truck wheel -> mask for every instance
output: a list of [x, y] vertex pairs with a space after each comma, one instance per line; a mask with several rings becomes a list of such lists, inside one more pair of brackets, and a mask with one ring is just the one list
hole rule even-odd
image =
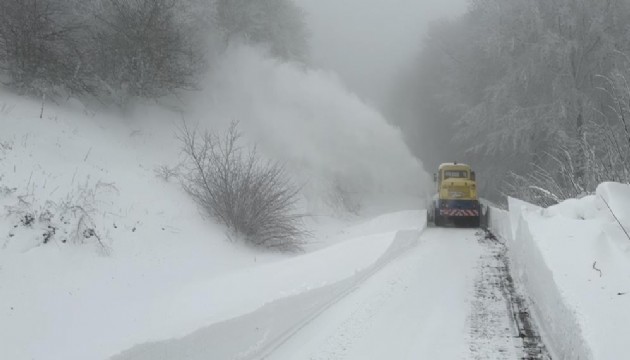
[[435, 226], [439, 227], [443, 225], [441, 216], [439, 214], [439, 210], [437, 209], [435, 209], [434, 216], [434, 220]]

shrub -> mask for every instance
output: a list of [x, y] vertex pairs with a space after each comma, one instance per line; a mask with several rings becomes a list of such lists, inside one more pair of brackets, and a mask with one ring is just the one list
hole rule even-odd
[[150, 98], [161, 97], [179, 89], [194, 89], [196, 82], [195, 76], [199, 73], [203, 60], [200, 47], [194, 40], [194, 31], [187, 26], [186, 19], [182, 18], [184, 12], [178, 5], [177, 0], [102, 0], [97, 17], [99, 20], [95, 27], [94, 43], [95, 47], [91, 52], [98, 76], [110, 87], [110, 91], [117, 93], [126, 101], [127, 96], [136, 96]]
[[227, 42], [237, 39], [252, 44], [265, 44], [270, 48], [272, 55], [287, 60], [305, 61], [307, 56], [309, 36], [303, 10], [291, 0], [217, 0], [215, 21]]
[[211, 216], [228, 227], [230, 231], [244, 238], [247, 243], [260, 247], [283, 251], [295, 251], [301, 248], [308, 233], [303, 228], [302, 215], [296, 213], [296, 205], [299, 199], [299, 188], [292, 183], [281, 164], [271, 161], [262, 160], [256, 149], [248, 151], [240, 145], [241, 136], [237, 124], [233, 123], [227, 132], [220, 137], [207, 132], [201, 136], [184, 124], [180, 132], [180, 137], [187, 160], [183, 177], [184, 188], [197, 203], [202, 208]]
[[180, 165], [178, 165], [173, 167], [167, 166], [169, 165], [162, 164], [154, 169], [154, 172], [155, 176], [161, 179], [166, 182], [169, 182], [171, 178], [175, 178], [179, 177]]
[[85, 68], [76, 35], [85, 30], [83, 25], [73, 19], [68, 8], [66, 1], [58, 0], [2, 0], [0, 4], [0, 71], [9, 78], [8, 84], [22, 92], [42, 95], [54, 93], [60, 90], [80, 93], [86, 91], [83, 72]]

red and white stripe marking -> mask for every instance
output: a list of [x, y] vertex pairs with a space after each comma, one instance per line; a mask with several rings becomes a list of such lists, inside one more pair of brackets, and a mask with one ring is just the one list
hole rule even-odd
[[479, 216], [479, 214], [478, 210], [454, 209], [441, 209], [440, 212], [441, 216], [458, 217], [468, 217]]

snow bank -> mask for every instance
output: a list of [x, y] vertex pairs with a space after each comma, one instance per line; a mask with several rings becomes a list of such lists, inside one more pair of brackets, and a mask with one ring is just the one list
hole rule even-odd
[[510, 216], [510, 212], [496, 207], [488, 206], [488, 216], [489, 220], [488, 227], [495, 235], [503, 239], [512, 239], [513, 237], [511, 226]]
[[595, 195], [567, 201], [545, 209], [514, 199], [509, 200], [509, 213], [495, 209], [491, 209], [491, 229], [508, 241], [515, 274], [529, 294], [538, 323], [542, 328], [546, 343], [556, 358], [578, 359], [611, 359], [624, 358], [630, 350], [626, 337], [630, 332], [630, 241], [612, 215], [612, 211], [626, 228], [630, 209], [630, 185], [606, 183], [599, 186]]
[[[274, 274], [250, 274], [260, 281], [249, 281], [256, 289], [261, 283], [276, 289], [276, 298], [266, 303], [250, 313], [208, 326], [180, 338], [145, 344], [133, 348], [112, 358], [118, 360], [215, 359], [250, 359], [259, 358], [283, 342], [295, 331], [307, 323], [379, 269], [416, 243], [420, 235], [420, 229], [383, 234], [359, 239], [309, 255], [304, 259], [298, 259], [281, 264], [273, 264]], [[312, 273], [319, 286], [304, 287], [302, 279], [293, 274], [305, 274]], [[348, 253], [359, 254], [367, 252], [375, 255], [380, 254], [377, 258], [357, 256], [361, 261], [348, 261]], [[300, 288], [298, 292], [290, 293], [277, 292], [278, 286], [285, 288]], [[265, 275], [279, 275], [281, 279], [265, 277]], [[237, 299], [244, 295], [241, 290]], [[209, 303], [208, 310], [212, 311]]]
[[[156, 301], [154, 313], [149, 316], [158, 323], [149, 324], [144, 334], [148, 331], [154, 332], [149, 340], [157, 340], [183, 336], [199, 328], [251, 312], [267, 303], [313, 290], [352, 276], [373, 264], [387, 251], [395, 237], [395, 233], [385, 233], [355, 238], [319, 251], [285, 260], [238, 271], [197, 283], [187, 284], [173, 293], [166, 294]], [[166, 328], [157, 325], [168, 324]]]

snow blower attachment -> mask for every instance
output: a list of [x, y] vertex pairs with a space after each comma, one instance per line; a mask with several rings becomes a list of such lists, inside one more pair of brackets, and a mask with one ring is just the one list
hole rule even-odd
[[438, 173], [434, 174], [434, 181], [437, 185], [437, 194], [435, 194], [427, 211], [427, 221], [429, 225], [442, 226], [452, 225], [459, 226], [476, 227], [487, 226], [487, 208], [480, 203], [477, 192], [476, 179], [475, 173], [468, 164], [446, 163], [440, 165]]

